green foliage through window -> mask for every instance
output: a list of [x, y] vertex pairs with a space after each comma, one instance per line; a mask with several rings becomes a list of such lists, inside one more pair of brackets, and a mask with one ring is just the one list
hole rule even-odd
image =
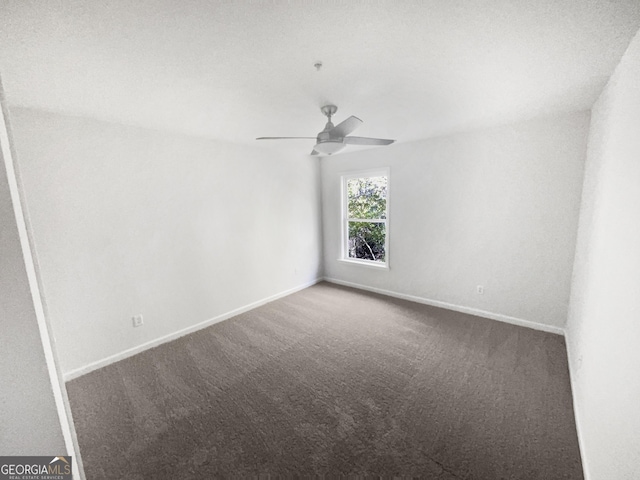
[[374, 176], [348, 179], [346, 183], [348, 236], [347, 240], [347, 254], [349, 258], [359, 259], [385, 263], [386, 257], [386, 236], [387, 200], [387, 176]]
[[382, 219], [386, 218], [387, 177], [366, 177], [362, 178], [349, 179], [347, 182], [348, 198], [348, 217], [354, 219]]

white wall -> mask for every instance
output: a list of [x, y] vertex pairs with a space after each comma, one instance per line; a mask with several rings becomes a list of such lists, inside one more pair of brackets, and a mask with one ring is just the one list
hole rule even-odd
[[[536, 323], [558, 332], [566, 321], [589, 120], [588, 111], [568, 115], [541, 119], [479, 131], [339, 155], [322, 160], [325, 275], [330, 278], [490, 313], [497, 317]], [[386, 271], [337, 262], [340, 250], [340, 173], [383, 166], [390, 166], [390, 269]], [[485, 295], [476, 294], [476, 285], [484, 285]]]
[[[10, 108], [15, 143], [50, 322], [52, 326], [63, 371], [69, 373], [103, 359], [316, 279], [321, 269], [321, 228], [317, 160], [303, 155], [296, 157], [279, 155], [260, 149], [26, 109]], [[145, 326], [133, 329], [131, 316], [142, 312]]]
[[567, 333], [574, 402], [586, 476], [590, 480], [632, 480], [640, 478], [640, 33], [634, 39], [593, 109], [572, 291]]
[[[7, 163], [11, 161], [8, 154], [8, 138], [4, 133], [4, 122], [0, 120], [0, 144], [2, 148], [0, 152], [0, 455], [54, 455], [67, 454], [60, 418], [57, 409], [35, 309], [31, 294], [9, 183]], [[0, 98], [2, 90], [0, 85]]]

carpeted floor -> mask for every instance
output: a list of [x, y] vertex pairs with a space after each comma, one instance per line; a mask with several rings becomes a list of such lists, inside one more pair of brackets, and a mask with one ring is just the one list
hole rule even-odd
[[380, 477], [415, 477], [452, 480], [459, 479], [582, 479], [563, 337], [481, 318], [322, 283], [226, 321], [73, 380], [67, 386], [88, 480], [105, 479], [202, 479], [234, 476], [238, 477], [366, 475]]

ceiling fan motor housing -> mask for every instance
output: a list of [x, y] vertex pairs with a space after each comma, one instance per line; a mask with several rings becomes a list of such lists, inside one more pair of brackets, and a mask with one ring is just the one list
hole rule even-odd
[[323, 114], [328, 117], [328, 121], [323, 131], [317, 135], [317, 143], [314, 148], [315, 151], [330, 155], [339, 151], [345, 147], [342, 137], [331, 137], [331, 132], [334, 128], [334, 125], [331, 121], [331, 116], [336, 113], [337, 109], [336, 105], [327, 105], [320, 108]]

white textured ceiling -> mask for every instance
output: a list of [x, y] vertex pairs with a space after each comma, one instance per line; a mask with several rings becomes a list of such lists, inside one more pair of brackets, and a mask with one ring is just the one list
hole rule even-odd
[[[258, 136], [314, 136], [325, 124], [318, 107], [329, 102], [339, 106], [334, 124], [353, 114], [365, 121], [355, 135], [384, 137], [407, 141], [549, 113], [590, 108], [640, 25], [640, 0], [531, 0], [331, 1], [222, 1], [174, 0], [50, 1], [4, 0], [0, 5], [0, 70], [9, 104], [33, 107], [250, 144]], [[314, 142], [294, 143], [305, 154]], [[318, 73], [312, 64], [319, 60], [325, 65]]]

